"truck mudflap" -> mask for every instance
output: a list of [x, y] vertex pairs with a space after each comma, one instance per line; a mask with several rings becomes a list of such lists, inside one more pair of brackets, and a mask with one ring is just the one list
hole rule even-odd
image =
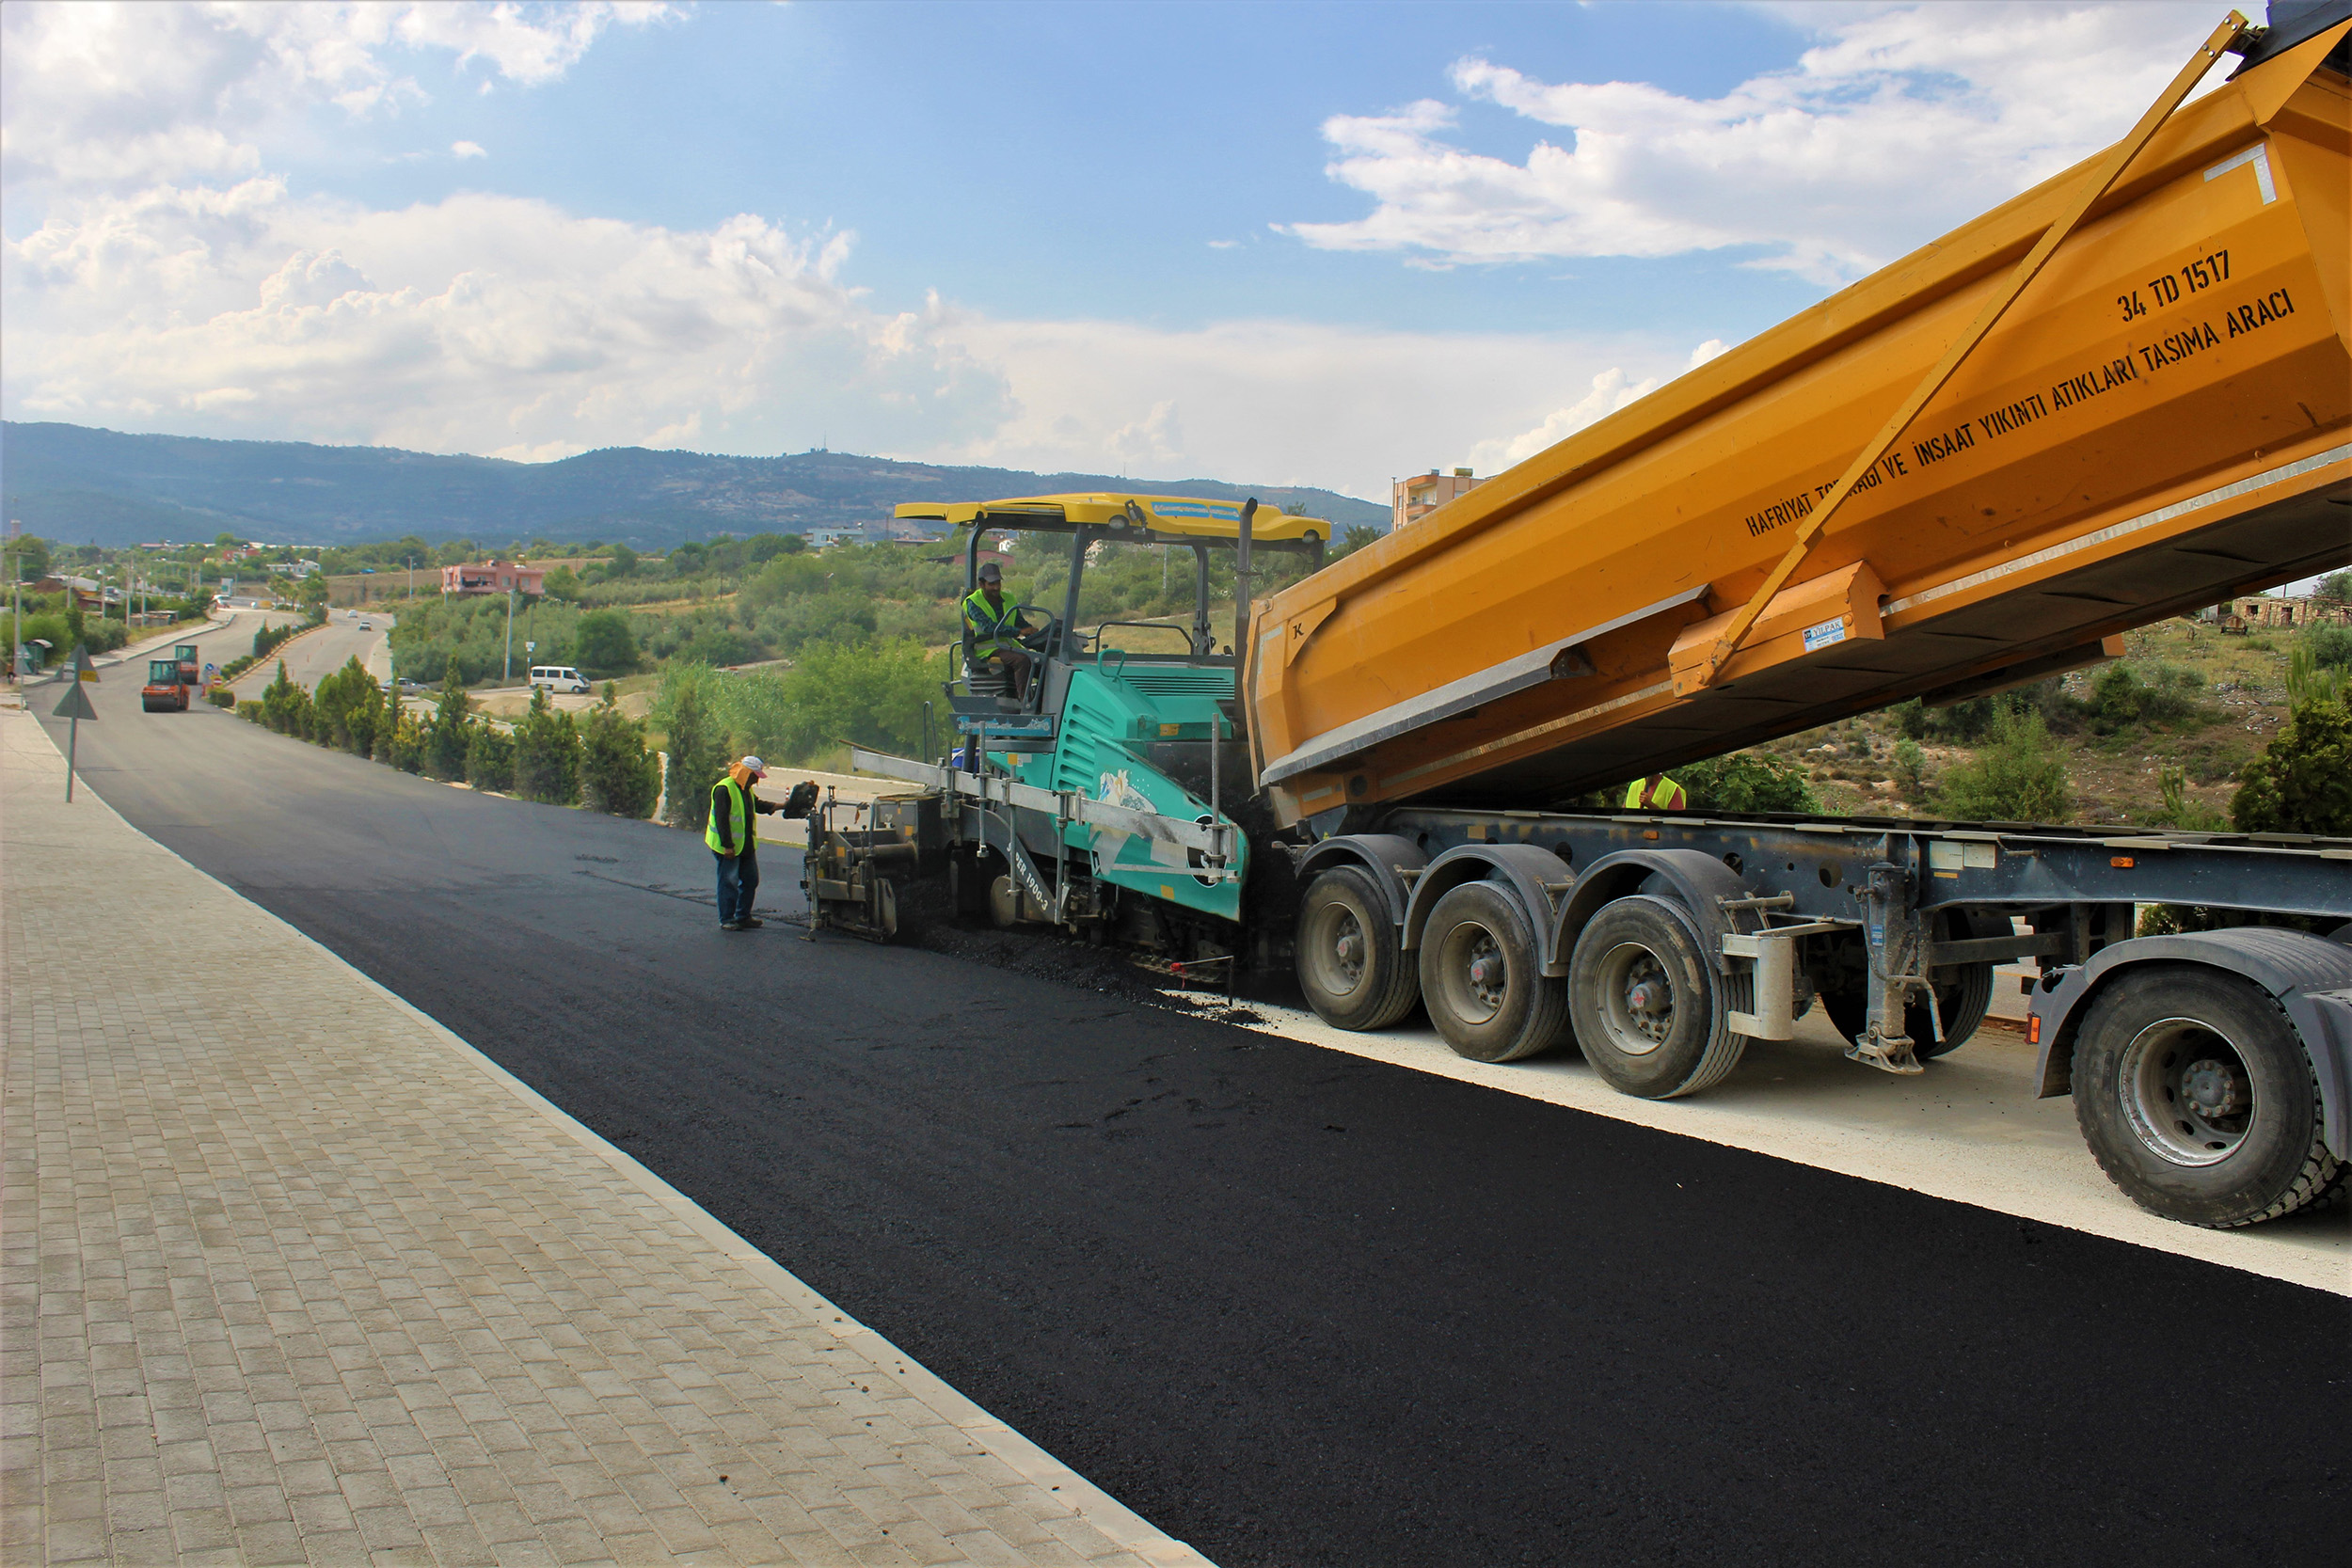
[[2212, 931], [2137, 938], [2103, 948], [2085, 963], [2054, 969], [2033, 995], [2028, 1013], [2028, 1036], [2039, 1047], [2037, 1077], [2039, 1098], [2071, 1094], [2074, 1042], [2087, 1005], [2120, 972], [2153, 962], [2196, 964], [2242, 975], [2269, 994], [2288, 1016], [2310, 1057], [2320, 1091], [2323, 1143], [2339, 1159], [2352, 1158], [2352, 942], [2276, 927], [2246, 927]]

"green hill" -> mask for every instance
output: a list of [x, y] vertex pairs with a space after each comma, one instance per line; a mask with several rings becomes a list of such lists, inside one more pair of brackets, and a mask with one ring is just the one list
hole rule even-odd
[[1253, 494], [1268, 505], [1297, 505], [1336, 524], [1387, 526], [1388, 508], [1313, 487], [1237, 485], [1211, 480], [1152, 482], [1105, 476], [930, 465], [821, 451], [753, 458], [618, 447], [541, 464], [373, 448], [133, 435], [60, 423], [0, 422], [0, 484], [8, 513], [29, 532], [67, 542], [121, 546], [155, 539], [205, 540], [224, 531], [262, 542], [327, 545], [414, 534], [429, 540], [470, 538], [488, 546], [537, 538], [621, 540], [654, 550], [720, 533], [791, 532], [878, 521], [902, 501], [1107, 489], [1237, 499]]

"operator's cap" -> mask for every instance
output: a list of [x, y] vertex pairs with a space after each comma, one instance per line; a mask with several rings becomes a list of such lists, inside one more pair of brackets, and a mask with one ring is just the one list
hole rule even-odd
[[767, 770], [761, 758], [755, 755], [745, 755], [739, 764], [748, 771], [756, 777], [764, 778]]
[[1002, 568], [994, 562], [981, 563], [977, 572], [978, 578], [983, 581], [1002, 581]]

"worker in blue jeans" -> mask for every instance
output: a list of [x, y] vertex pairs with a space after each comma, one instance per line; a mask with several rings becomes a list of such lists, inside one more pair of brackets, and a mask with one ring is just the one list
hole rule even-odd
[[717, 861], [717, 905], [721, 930], [736, 931], [756, 928], [765, 924], [753, 914], [759, 877], [756, 854], [756, 815], [775, 813], [777, 805], [758, 799], [752, 786], [766, 774], [765, 765], [757, 755], [748, 755], [731, 766], [712, 788], [705, 837]]

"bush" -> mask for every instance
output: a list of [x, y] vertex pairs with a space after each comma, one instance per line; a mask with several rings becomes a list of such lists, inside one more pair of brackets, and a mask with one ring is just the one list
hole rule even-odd
[[1713, 758], [1675, 770], [1672, 776], [1685, 790], [1691, 809], [1746, 812], [1816, 813], [1821, 808], [1802, 768], [1781, 759], [1742, 752]]
[[669, 740], [663, 818], [672, 826], [691, 832], [702, 832], [707, 818], [709, 789], [729, 759], [724, 738], [712, 716], [707, 711], [692, 681], [687, 680], [665, 688], [662, 712]]
[[2312, 662], [2318, 668], [2352, 669], [2352, 626], [2322, 625], [2305, 631], [2301, 640], [2301, 647], [2308, 651]]
[[2063, 823], [2072, 814], [2072, 798], [2065, 759], [2053, 743], [2041, 713], [2003, 707], [1996, 712], [1985, 744], [1971, 761], [1947, 770], [1939, 795], [1940, 810], [1962, 819]]
[[321, 681], [312, 695], [314, 712], [313, 739], [323, 745], [339, 745], [363, 755], [369, 751], [375, 724], [379, 692], [373, 680], [355, 656], [341, 669]]
[[518, 798], [543, 803], [570, 806], [579, 800], [581, 751], [579, 735], [570, 714], [551, 709], [545, 688], [534, 689], [530, 709], [514, 732], [513, 789]]
[[511, 736], [485, 721], [478, 721], [470, 725], [466, 758], [466, 782], [477, 790], [510, 792], [514, 785], [516, 745]]
[[622, 716], [617, 707], [615, 689], [608, 682], [601, 702], [588, 714], [581, 741], [580, 781], [583, 803], [593, 810], [614, 816], [643, 819], [650, 815], [660, 788], [660, 760], [646, 748], [644, 723]]
[[391, 731], [389, 747], [379, 741], [377, 758], [402, 771], [413, 774], [422, 773], [428, 740], [426, 724], [415, 715], [404, 710], [400, 714]]
[[207, 693], [207, 701], [219, 707], [233, 711], [237, 706], [237, 699], [234, 693], [224, 684], [214, 686]]
[[1923, 796], [1926, 762], [1924, 752], [1915, 740], [1907, 737], [1898, 741], [1893, 750], [1893, 776], [1899, 791], [1906, 800], [1916, 800]]
[[236, 703], [234, 713], [241, 719], [259, 724], [264, 722], [264, 716], [262, 705], [260, 701], [246, 700]]
[[435, 778], [451, 783], [464, 778], [467, 750], [469, 740], [468, 717], [471, 705], [456, 666], [453, 661], [445, 671], [435, 717], [425, 728], [422, 759], [423, 771]]
[[312, 705], [310, 694], [290, 679], [284, 661], [279, 659], [276, 678], [264, 690], [260, 703], [261, 721], [273, 731], [298, 738], [309, 738], [312, 719]]
[[2214, 832], [2225, 829], [2229, 824], [2217, 811], [2186, 796], [2187, 775], [2184, 768], [2166, 764], [2159, 773], [2159, 787], [2163, 804], [2161, 810], [2150, 818], [2151, 824], [2169, 826], [2189, 832]]
[[2298, 705], [2265, 752], [2245, 765], [2231, 808], [2232, 822], [2239, 832], [2352, 835], [2352, 714], [2341, 699]]
[[2200, 698], [2205, 683], [2202, 676], [2185, 668], [2160, 661], [2140, 667], [2120, 660], [2103, 667], [2094, 680], [2090, 696], [2085, 706], [2093, 730], [2107, 735], [2140, 724], [2175, 722], [2201, 715], [2203, 705]]

